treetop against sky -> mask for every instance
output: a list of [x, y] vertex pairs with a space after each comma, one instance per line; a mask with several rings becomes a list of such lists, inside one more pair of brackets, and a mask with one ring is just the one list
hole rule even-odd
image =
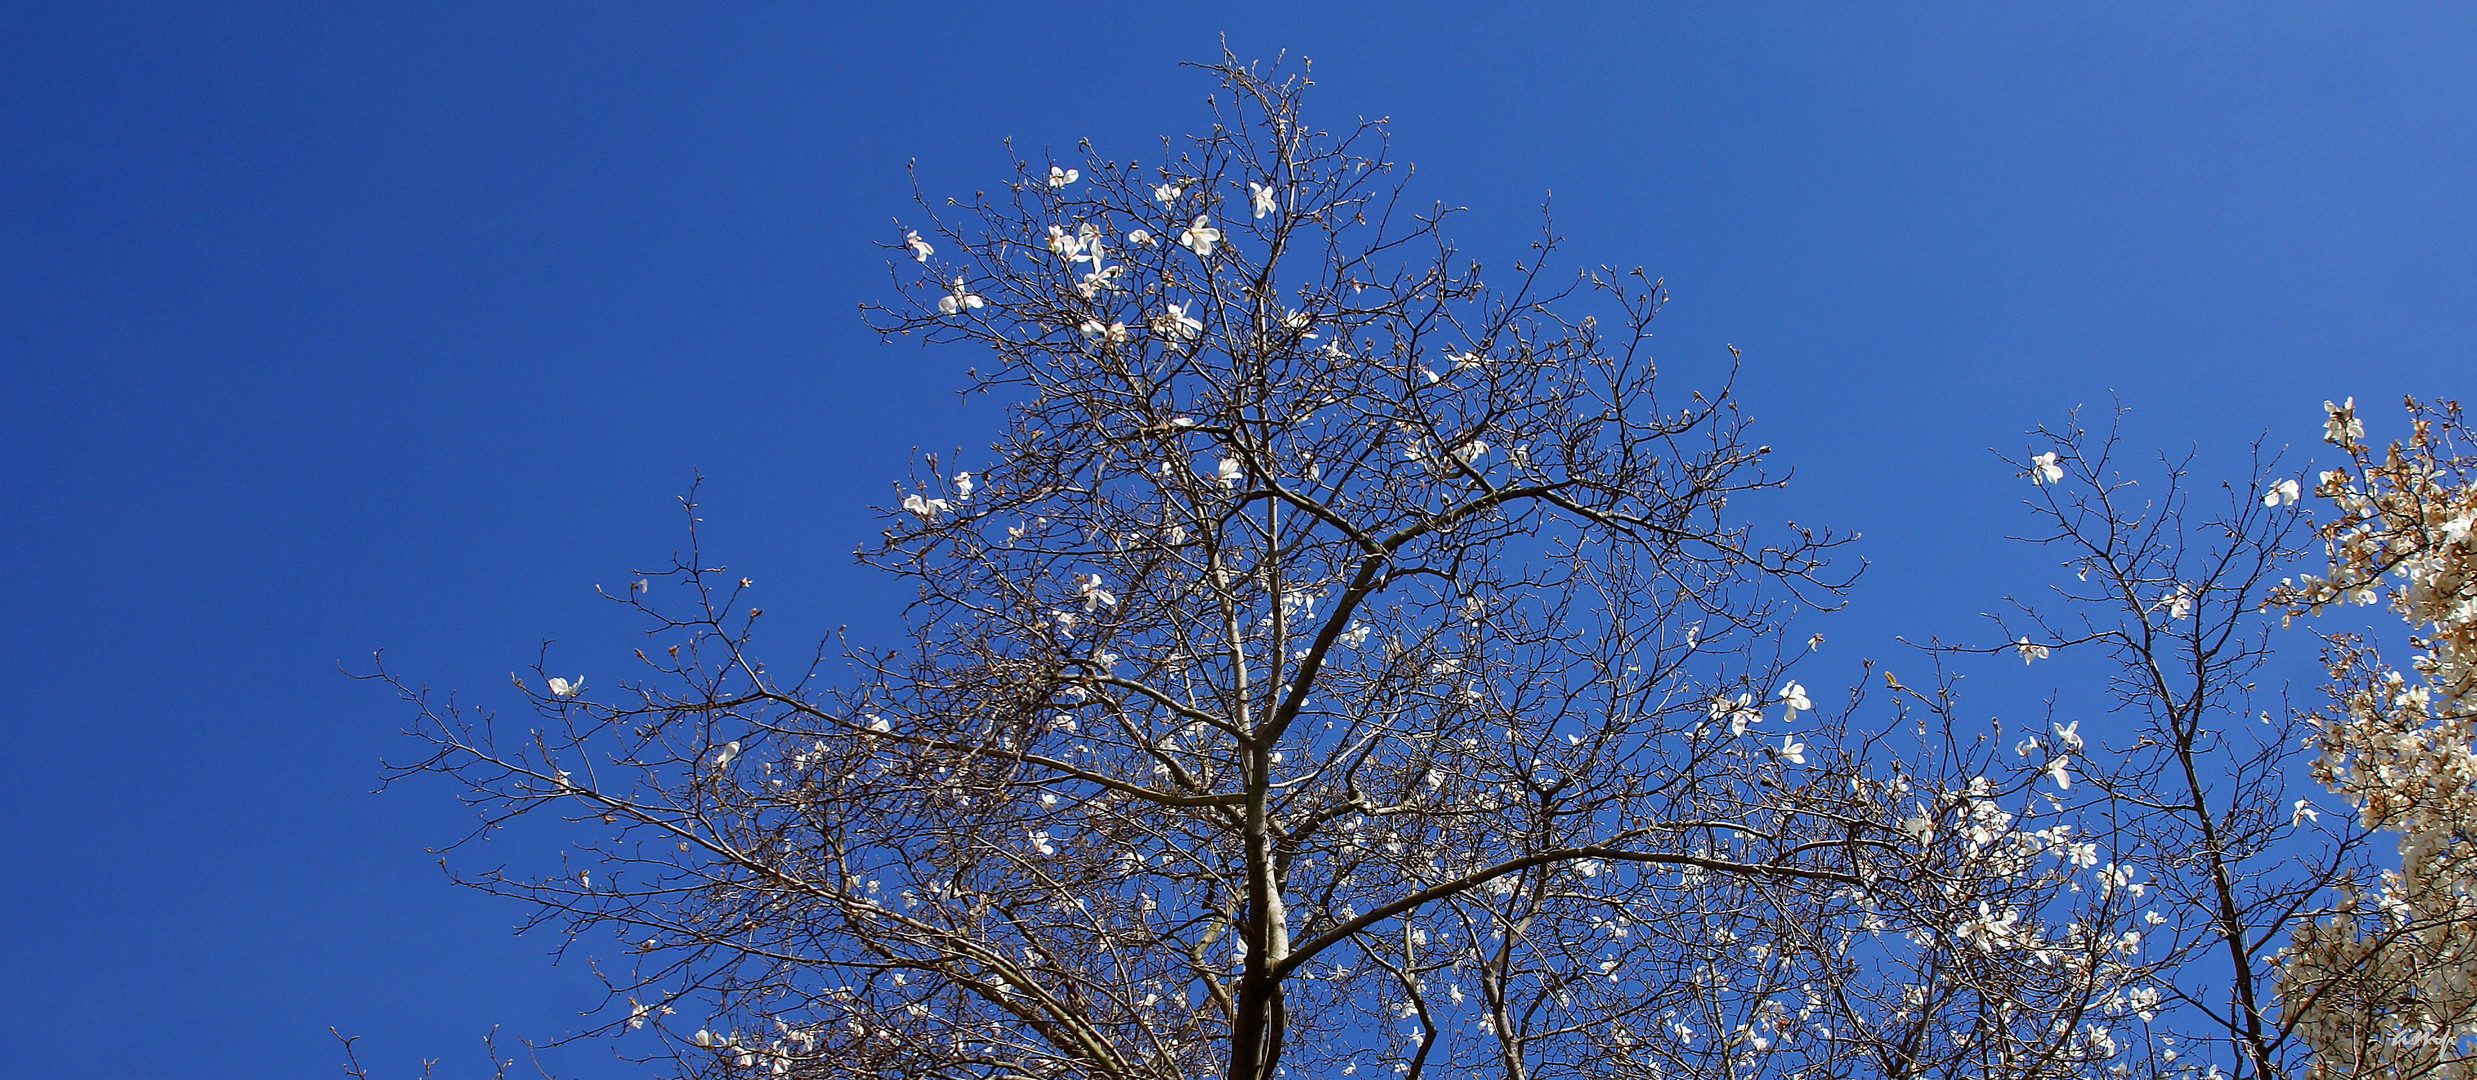
[[[1569, 1035], [1488, 1014], [1529, 992], [1545, 1016], [1617, 1017], [1598, 1056], [1690, 1072], [1722, 1055], [1811, 1053], [1856, 1017], [1926, 1016], [1888, 972], [1959, 957], [1969, 1000], [2053, 1014], [2089, 1000], [2052, 1061], [2165, 1060], [2146, 1025], [2232, 1012], [2230, 965], [2254, 962], [2256, 1004], [2321, 986], [2309, 1025], [2217, 1033], [2174, 1060], [2218, 1067], [2452, 1021], [2376, 1013], [2451, 945], [2446, 805], [2361, 780], [2433, 756], [2451, 717], [2391, 612], [2265, 592], [2348, 580], [2346, 499], [2321, 478], [2428, 491], [2382, 449], [2420, 444], [2394, 403], [2458, 395], [2471, 348], [2467, 14], [2454, 10], [962, 10], [931, 29], [896, 10], [391, 12], [223, 6], [18, 11], [0, 45], [13, 669], [5, 787], [22, 843], [1, 895], [22, 927], [0, 1071], [69, 1077], [320, 1072], [331, 1024], [374, 1070], [618, 1024], [628, 1033], [541, 1052], [561, 1073], [660, 1070], [612, 1060], [707, 1039], [791, 1040], [760, 1014], [653, 1000], [633, 1029], [636, 962], [678, 929], [506, 934], [532, 908], [443, 886], [426, 849], [473, 826], [435, 776], [371, 798], [374, 763], [409, 761], [390, 713], [355, 673], [376, 650], [504, 734], [629, 705], [636, 648], [669, 661], [593, 589], [677, 618], [676, 549], [724, 612], [764, 608], [752, 645], [779, 697], [717, 711], [784, 729], [722, 731], [637, 795], [707, 783], [717, 806], [806, 838], [793, 781], [837, 761], [894, 823], [938, 823], [982, 878], [1014, 864], [1069, 869], [1101, 912], [1023, 924], [1071, 944], [1172, 912], [1227, 928], [1203, 958], [1152, 955], [1161, 989], [1109, 1000], [1112, 1047], [1172, 1015], [1194, 1072], [1231, 1068], [1201, 965], [1246, 985], [1279, 926], [1298, 960], [1280, 1012], [1282, 1063], [1502, 1069], [1481, 1050], [1531, 1046], [1581, 1068]], [[1314, 58], [1303, 123], [1396, 166], [1320, 189], [1278, 159], [1192, 157], [1214, 101], [1238, 105], [1182, 58]], [[579, 900], [644, 884], [567, 847], [614, 776], [560, 756], [540, 813], [449, 858], [562, 883]], [[971, 736], [1052, 743], [1101, 781], [967, 770], [904, 740], [975, 694], [1022, 705]], [[2274, 970], [2283, 892], [2369, 875], [2321, 921], [2321, 966]], [[795, 869], [804, 910], [903, 911], [772, 848], [737, 846], [731, 875]], [[2451, 514], [2387, 522], [2421, 597], [2448, 595]], [[2237, 816], [2110, 817], [2128, 790], [2176, 804], [2184, 754], [2221, 767], [2205, 794]], [[1493, 992], [1469, 946], [1494, 946], [1509, 903], [1537, 904], [1496, 970], [1570, 973], [1572, 1002], [1502, 980]], [[1868, 964], [1874, 1003], [1755, 995], [1761, 980]], [[1211, 801], [1262, 773], [1265, 844], [1252, 864]], [[2000, 1052], [1948, 1005], [1920, 1061]], [[1400, 189], [1405, 216], [1345, 225], [1317, 208]], [[1365, 237], [1415, 239], [1365, 263], [1439, 270], [1380, 280], [1339, 257]], [[942, 1018], [1016, 1016], [988, 998], [932, 1001], [928, 972], [904, 976]], [[1544, 860], [1381, 914], [1409, 886]], [[1025, 57], [1107, 57], [1106, 76], [1056, 81]], [[687, 555], [677, 496], [695, 490], [701, 558]], [[2388, 986], [2333, 980], [2374, 948]], [[1359, 772], [1308, 770], [1369, 738]], [[2314, 634], [2362, 629], [2325, 669]]]

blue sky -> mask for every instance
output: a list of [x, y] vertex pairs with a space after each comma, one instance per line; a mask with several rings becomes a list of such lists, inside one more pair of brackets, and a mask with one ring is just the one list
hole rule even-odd
[[[363, 1061], [402, 1076], [427, 1056], [470, 1074], [485, 1030], [544, 1038], [571, 1029], [595, 986], [578, 956], [553, 967], [548, 937], [511, 937], [519, 909], [447, 886], [428, 853], [471, 821], [441, 784], [372, 793], [380, 757], [413, 751], [389, 697], [341, 675], [384, 647], [392, 666], [485, 705], [514, 703], [505, 678], [552, 638], [559, 665], [596, 677], [636, 631], [591, 592], [669, 556], [682, 537], [675, 497], [702, 471], [709, 552], [755, 579], [785, 651], [846, 625], [861, 639], [891, 632], [896, 592], [849, 559], [911, 452], [985, 443], [993, 412], [954, 395], [974, 357], [876, 341], [855, 305], [887, 294], [886, 255], [914, 161], [932, 193], [995, 185], [1015, 146], [1134, 155], [1201, 124], [1208, 80], [1178, 64], [1218, 55], [1310, 57], [1324, 120], [1386, 115], [1425, 195], [1470, 208], [1455, 231], [1477, 256], [1515, 257], [1549, 191], [1574, 262], [1642, 265], [1670, 282], [1660, 355], [1685, 360], [1742, 347], [1758, 436], [1799, 469], [1788, 516], [1860, 531], [1871, 567], [1847, 610], [1820, 623], [1838, 660], [1899, 656], [1891, 635], [1955, 634], [2050, 571], [2017, 543], [2024, 484], [1987, 452], [2077, 405], [2126, 404], [2131, 441], [2226, 460], [2256, 434], [2312, 452], [2323, 398], [2355, 395], [2383, 437], [2400, 394], [2470, 396], [2477, 382], [2477, 14], [2465, 6], [2092, 4], [1843, 6], [1283, 5], [352, 6], [10, 4], [0, 9], [0, 545], [10, 569], [0, 705], [0, 911], [11, 931], [0, 976], [0, 1075], [66, 1077], [334, 1076], [328, 1025], [364, 1035]], [[497, 841], [478, 858], [525, 859], [540, 835]], [[595, 1076], [630, 1073], [594, 1049], [565, 1059]]]

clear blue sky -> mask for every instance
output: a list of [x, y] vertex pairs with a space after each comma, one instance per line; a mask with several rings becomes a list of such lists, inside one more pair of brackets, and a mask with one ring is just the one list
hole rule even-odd
[[[990, 412], [954, 397], [972, 357], [877, 342], [854, 307], [886, 292], [885, 253], [913, 159], [935, 193], [997, 183], [1007, 136], [1032, 154], [1086, 137], [1121, 158], [1198, 127], [1207, 81], [1178, 62], [1285, 50], [1314, 59], [1323, 118], [1388, 115], [1426, 194], [1471, 208], [1458, 230], [1473, 253], [1512, 258], [1550, 190], [1575, 260], [1645, 266], [1671, 283], [1663, 356], [1745, 349], [1758, 435], [1800, 468], [1791, 516], [1861, 530], [1873, 569], [1829, 630], [1834, 657], [1897, 655], [1890, 634], [1955, 634], [2044, 571], [2016, 544], [2022, 483], [1986, 453], [2079, 403], [2130, 405], [2136, 443], [2224, 452], [2264, 430], [2311, 451], [2323, 398], [2356, 395], [2383, 436], [2400, 393], [2477, 395], [2477, 10], [2464, 5], [1351, 5], [794, 5], [9, 4], [0, 13], [0, 548], [7, 570], [0, 704], [0, 1075], [57, 1078], [334, 1076], [329, 1024], [365, 1035], [364, 1060], [403, 1077], [425, 1056], [472, 1075], [483, 1030], [544, 1037], [572, 1028], [594, 985], [579, 958], [551, 967], [548, 938], [511, 938], [514, 906], [450, 888], [425, 850], [470, 820], [436, 783], [370, 794], [380, 756], [411, 754], [400, 707], [337, 672], [384, 647], [393, 666], [493, 705], [547, 637], [562, 668], [610, 679], [634, 629], [590, 592], [670, 553], [681, 536], [673, 496], [704, 471], [710, 548], [755, 579], [786, 653], [839, 625], [882, 636], [894, 595], [848, 557], [911, 451], [985, 443]], [[541, 837], [502, 841], [484, 856], [526, 859]], [[593, 1050], [588, 1075], [630, 1075]]]

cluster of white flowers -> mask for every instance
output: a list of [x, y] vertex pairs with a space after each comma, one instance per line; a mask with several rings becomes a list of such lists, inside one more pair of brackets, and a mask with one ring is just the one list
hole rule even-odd
[[[2392, 609], [2409, 624], [2415, 655], [2406, 674], [2349, 641], [2334, 652], [2333, 672], [2341, 693], [2331, 710], [2317, 715], [2317, 778], [2356, 807], [2364, 824], [2397, 835], [2401, 862], [2372, 891], [2349, 894], [2336, 916], [2300, 928], [2281, 957], [2280, 992], [2284, 1008], [2296, 1010], [2296, 1029], [2313, 1051], [2315, 1077], [2394, 1075], [2477, 1076], [2477, 1060], [2467, 1049], [2477, 1038], [2477, 476], [2477, 462], [2444, 448], [2468, 435], [2455, 410], [2411, 407], [2415, 434], [2378, 457], [2362, 443], [2364, 429], [2350, 401], [2327, 405], [2325, 438], [2350, 455], [2350, 466], [2325, 472], [2316, 490], [2336, 511], [2322, 529], [2329, 551], [2328, 578], [2307, 576], [2282, 590], [2295, 615], [2340, 602], [2367, 604], [2386, 591]], [[2310, 807], [2300, 802], [2294, 820], [2301, 825]]]
[[[1034, 239], [1080, 274], [1073, 287], [1087, 302], [1130, 290], [1128, 264], [1110, 262], [1110, 237], [1098, 223], [1083, 221], [1071, 225], [1047, 225], [1046, 235]], [[1202, 341], [1205, 329], [1200, 304], [1193, 300], [1169, 302], [1165, 298], [1159, 310], [1131, 321], [1097, 317], [1069, 323], [1089, 345], [1106, 348], [1125, 346], [1146, 330], [1172, 350], [1189, 351]], [[1156, 228], [1134, 227], [1123, 234], [1128, 249], [1153, 247], [1174, 235], [1176, 245], [1205, 260], [1227, 247], [1227, 236], [1208, 212], [1188, 212], [1210, 207], [1180, 207], [1182, 199], [1192, 202], [1189, 183], [1172, 179], [1152, 188], [1154, 198], [1175, 217]], [[974, 290], [968, 277], [957, 276], [943, 281], [944, 293], [933, 303], [938, 315], [951, 318], [982, 311], [991, 302]], [[1247, 207], [1258, 220], [1280, 212], [1281, 190], [1271, 180], [1247, 183]], [[937, 250], [915, 229], [904, 230], [902, 244], [916, 261], [926, 265]], [[1083, 179], [1079, 169], [1051, 165], [1046, 175], [1046, 187], [1059, 191]], [[1282, 322], [1304, 342], [1317, 339], [1304, 313], [1293, 313]], [[1455, 455], [1466, 462], [1487, 450], [1486, 443], [1474, 440], [1456, 448]], [[907, 506], [925, 519], [934, 520], [934, 513]]]
[[816, 1031], [790, 1025], [777, 1018], [778, 1037], [761, 1042], [754, 1038], [744, 1038], [740, 1033], [718, 1034], [702, 1028], [691, 1037], [692, 1042], [713, 1051], [717, 1057], [744, 1070], [756, 1070], [778, 1076], [788, 1074], [800, 1060], [814, 1056], [821, 1037]]

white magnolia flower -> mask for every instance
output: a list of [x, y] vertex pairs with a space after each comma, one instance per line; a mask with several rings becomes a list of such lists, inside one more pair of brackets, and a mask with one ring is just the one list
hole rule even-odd
[[1115, 607], [1117, 602], [1114, 595], [1102, 587], [1104, 580], [1102, 576], [1096, 573], [1085, 579], [1078, 579], [1078, 591], [1085, 604], [1085, 609], [1088, 613], [1099, 607]]
[[2336, 405], [2326, 399], [2325, 406], [2328, 417], [2326, 424], [2325, 441], [2337, 444], [2361, 440], [2364, 434], [2363, 422], [2355, 416], [2353, 410], [2353, 396]]
[[1802, 765], [1806, 763], [1805, 753], [1807, 749], [1806, 745], [1795, 740], [1794, 736], [1785, 734], [1782, 743], [1777, 752], [1781, 758], [1793, 764]]
[[1237, 459], [1226, 457], [1219, 460], [1216, 472], [1217, 479], [1226, 488], [1234, 488], [1244, 474], [1244, 467]]
[[949, 294], [938, 301], [938, 309], [942, 315], [952, 316], [967, 310], [977, 310], [983, 307], [985, 303], [984, 299], [970, 291], [964, 278], [956, 277], [951, 285]]
[[1154, 318], [1151, 324], [1154, 332], [1181, 342], [1192, 341], [1201, 335], [1202, 322], [1188, 314], [1188, 304], [1173, 303], [1167, 305], [1162, 313]]
[[1356, 649], [1363, 646], [1371, 631], [1371, 627], [1363, 623], [1354, 622], [1336, 639], [1346, 647]]
[[1218, 243], [1223, 239], [1222, 230], [1208, 226], [1208, 215], [1198, 215], [1188, 227], [1181, 232], [1179, 243], [1188, 248], [1200, 257], [1209, 257]]
[[2146, 1024], [2155, 1019], [2157, 1006], [2161, 998], [2160, 991], [2152, 987], [2138, 987], [2128, 993], [2128, 1001], [2136, 1011], [2136, 1015]]
[[953, 479], [953, 487], [959, 499], [969, 499], [976, 486], [973, 478], [969, 471], [956, 473]]
[[2026, 666], [2036, 660], [2048, 658], [2050, 654], [2049, 647], [2034, 643], [2026, 636], [2017, 640], [2014, 646], [2021, 656]]
[[2069, 790], [2071, 782], [2068, 757], [2058, 757], [2051, 760], [2044, 771], [2055, 783], [2059, 790]]
[[2051, 725], [2057, 744], [2063, 746], [2067, 751], [2078, 753], [2084, 746], [2083, 738], [2077, 734], [2078, 720], [2064, 724], [2060, 727]]
[[717, 752], [713, 759], [713, 764], [718, 768], [727, 766], [740, 752], [742, 745], [739, 741], [734, 740], [729, 742]]
[[[1053, 225], [1047, 228], [1047, 248], [1071, 264], [1078, 263], [1090, 264], [1095, 276], [1103, 274], [1102, 262], [1106, 255], [1106, 243], [1098, 227], [1087, 222], [1080, 225], [1071, 233], [1062, 227]], [[1086, 285], [1082, 290], [1088, 298], [1095, 293], [1091, 285], [1092, 278], [1088, 276]]]
[[2318, 821], [2318, 811], [2305, 799], [2297, 799], [2294, 804], [2292, 812], [2292, 825], [2298, 827], [2307, 821]]
[[1055, 855], [1056, 850], [1052, 842], [1052, 837], [1047, 831], [1033, 831], [1028, 834], [1029, 842], [1032, 849], [1038, 853], [1045, 856]]
[[1049, 173], [1048, 183], [1052, 189], [1061, 188], [1080, 180], [1080, 174], [1076, 169], [1063, 168], [1053, 165]]
[[934, 248], [924, 240], [916, 230], [906, 230], [905, 241], [917, 262], [925, 263], [934, 253]]
[[2171, 619], [2180, 620], [2191, 616], [2193, 609], [2193, 598], [2188, 588], [2180, 584], [2174, 593], [2162, 598], [2158, 606], [2163, 606], [2167, 608]]
[[1924, 809], [1921, 805], [1919, 814], [1906, 817], [1899, 824], [1900, 830], [1915, 843], [1923, 844], [1931, 840], [1935, 834], [1932, 820], [1924, 814]]
[[900, 505], [902, 509], [912, 513], [926, 522], [934, 522], [940, 515], [949, 512], [951, 508], [947, 501], [941, 498], [926, 498], [916, 493], [905, 496]]
[[1716, 694], [1708, 707], [1709, 717], [1715, 721], [1725, 718], [1729, 721], [1732, 736], [1742, 736], [1750, 724], [1762, 721], [1762, 713], [1754, 707], [1754, 700], [1750, 693], [1741, 693], [1732, 698], [1725, 693]]
[[1070, 261], [1081, 261], [1084, 253], [1086, 238], [1070, 232], [1060, 226], [1052, 225], [1047, 228], [1047, 247], [1054, 253]]
[[581, 677], [573, 682], [560, 677], [549, 677], [548, 686], [553, 696], [564, 699], [572, 698], [580, 694], [585, 687]]
[[1097, 268], [1080, 279], [1076, 286], [1077, 291], [1088, 300], [1097, 299], [1102, 293], [1122, 291], [1123, 287], [1119, 282], [1124, 270], [1122, 264]]
[[1250, 181], [1249, 185], [1252, 214], [1255, 218], [1260, 219], [1273, 212], [1277, 207], [1274, 188], [1270, 185], [1260, 185]]
[[1306, 619], [1312, 617], [1316, 594], [1304, 589], [1285, 590], [1280, 599], [1280, 606], [1286, 620]]
[[2064, 474], [2059, 462], [2059, 456], [2054, 450], [2036, 456], [2031, 459], [2031, 474], [2034, 484], [2050, 484], [2060, 482]]
[[1155, 241], [1154, 236], [1146, 230], [1138, 228], [1130, 231], [1126, 236], [1126, 240], [1130, 245], [1139, 246], [1151, 246]]
[[2297, 481], [2293, 478], [2282, 480], [2266, 489], [2262, 504], [2266, 507], [2277, 507], [2284, 502], [2293, 505], [2299, 503], [2300, 489]]
[[1129, 331], [1123, 322], [1114, 321], [1105, 325], [1094, 319], [1083, 323], [1080, 330], [1088, 340], [1114, 345], [1123, 344], [1129, 339]]
[[1812, 710], [1813, 707], [1805, 689], [1799, 682], [1791, 681], [1778, 688], [1776, 697], [1787, 704], [1787, 719], [1794, 720], [1799, 712]]
[[1153, 193], [1156, 200], [1166, 205], [1180, 197], [1183, 193], [1183, 186], [1172, 183], [1163, 183], [1155, 187]]

